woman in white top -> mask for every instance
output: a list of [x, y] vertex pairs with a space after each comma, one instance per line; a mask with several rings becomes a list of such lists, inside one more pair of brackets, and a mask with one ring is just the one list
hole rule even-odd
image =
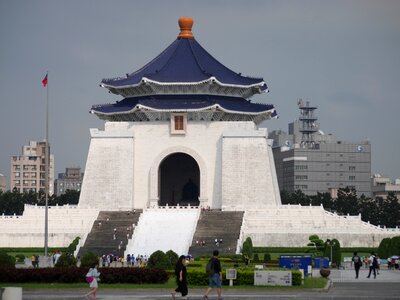
[[92, 269], [91, 267], [86, 275], [87, 278], [91, 278], [90, 277], [93, 279], [89, 282], [89, 286], [91, 290], [85, 295], [86, 299], [89, 299], [89, 295], [93, 294], [93, 300], [96, 300], [96, 294], [98, 286], [98, 284], [100, 273], [97, 269], [97, 265], [94, 265]]

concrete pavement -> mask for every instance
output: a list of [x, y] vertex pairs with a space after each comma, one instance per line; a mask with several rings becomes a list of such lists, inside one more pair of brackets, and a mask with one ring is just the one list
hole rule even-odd
[[[330, 286], [324, 289], [320, 289], [262, 288], [254, 288], [240, 289], [223, 287], [223, 298], [233, 300], [279, 299], [279, 300], [290, 299], [381, 299], [400, 299], [400, 271], [396, 270], [382, 270], [376, 279], [370, 278], [366, 278], [369, 270], [361, 269], [359, 279], [355, 279], [355, 274], [354, 270], [332, 270], [330, 277], [331, 281]], [[171, 299], [170, 290], [166, 289], [102, 289], [100, 284], [97, 300], [125, 300], [140, 299], [144, 300], [157, 299]], [[52, 299], [65, 300], [85, 299], [84, 295], [89, 289], [23, 289], [23, 300], [48, 300]], [[203, 289], [191, 289], [189, 285], [189, 299], [201, 299], [206, 287]], [[210, 300], [217, 299], [216, 295], [216, 291], [209, 295]], [[319, 276], [319, 270], [313, 270], [313, 276]]]

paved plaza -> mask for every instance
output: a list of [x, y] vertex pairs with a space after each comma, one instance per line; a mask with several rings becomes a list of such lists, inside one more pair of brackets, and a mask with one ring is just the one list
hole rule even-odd
[[[240, 289], [225, 287], [223, 289], [223, 298], [233, 300], [280, 299], [278, 300], [291, 299], [400, 299], [400, 271], [396, 271], [382, 270], [376, 279], [366, 277], [368, 273], [366, 269], [361, 269], [359, 279], [355, 279], [354, 270], [334, 270], [331, 274], [331, 282], [325, 289], [272, 289], [256, 288]], [[171, 299], [170, 290], [166, 289], [102, 289], [100, 284], [97, 300], [122, 300], [141, 299], [145, 300], [156, 299]], [[52, 299], [67, 300], [84, 299], [85, 289], [24, 289], [23, 294], [23, 300], [43, 300]], [[203, 289], [190, 289], [189, 285], [189, 299], [201, 299], [206, 287]], [[215, 290], [209, 297], [210, 300], [217, 299]], [[319, 270], [314, 270], [314, 276], [317, 276]]]

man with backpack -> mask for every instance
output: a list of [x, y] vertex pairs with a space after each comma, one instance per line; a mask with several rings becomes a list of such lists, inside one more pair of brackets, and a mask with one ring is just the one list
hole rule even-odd
[[213, 251], [213, 256], [208, 262], [206, 267], [206, 271], [209, 277], [209, 281], [210, 283], [203, 297], [203, 299], [207, 300], [208, 299], [208, 295], [216, 285], [217, 289], [218, 299], [222, 300], [222, 270], [220, 261], [218, 258], [219, 253], [218, 249]]
[[374, 278], [376, 278], [376, 276], [377, 260], [375, 254], [372, 252], [368, 260], [369, 264], [369, 273], [367, 277], [368, 278], [370, 278], [371, 273], [373, 270]]
[[356, 275], [356, 277], [354, 278], [358, 279], [359, 273], [360, 268], [362, 265], [363, 264], [361, 259], [357, 254], [357, 252], [354, 252], [352, 259], [352, 263], [353, 262]]

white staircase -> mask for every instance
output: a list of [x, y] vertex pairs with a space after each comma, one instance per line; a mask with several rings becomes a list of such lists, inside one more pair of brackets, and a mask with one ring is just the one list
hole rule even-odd
[[172, 250], [179, 255], [186, 255], [192, 242], [193, 236], [196, 229], [197, 223], [200, 213], [200, 208], [182, 207], [169, 207], [167, 206], [144, 210], [134, 231], [133, 237], [128, 242], [124, 256], [128, 254], [141, 255], [149, 255], [158, 250], [165, 252]]

